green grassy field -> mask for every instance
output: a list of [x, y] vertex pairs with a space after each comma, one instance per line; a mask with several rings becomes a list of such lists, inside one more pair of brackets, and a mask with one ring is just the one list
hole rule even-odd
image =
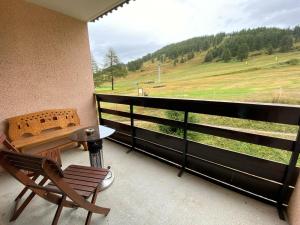
[[[300, 59], [300, 50], [287, 53], [278, 53], [271, 55], [260, 54], [260, 55], [250, 56], [248, 60], [243, 62], [234, 61], [227, 63], [222, 62], [202, 63], [205, 53], [198, 54], [195, 58], [183, 64], [178, 63], [175, 67], [171, 61], [164, 63], [161, 67], [161, 82], [157, 84], [157, 63], [148, 62], [144, 64], [142, 71], [131, 73], [125, 78], [116, 79], [115, 90], [111, 92], [111, 83], [105, 83], [96, 89], [96, 93], [105, 93], [136, 96], [138, 87], [143, 88], [146, 93], [151, 96], [202, 99], [259, 102], [266, 102], [292, 104], [300, 104], [300, 64], [293, 65], [286, 63], [292, 59]], [[258, 122], [246, 120], [233, 119], [222, 117], [203, 115], [196, 115], [198, 122], [202, 123], [245, 130], [249, 132], [259, 133], [271, 136], [282, 137], [290, 139], [294, 139], [298, 128], [294, 126]], [[191, 133], [190, 138], [196, 141], [259, 157], [268, 159], [284, 163], [288, 162], [290, 154], [284, 151], [230, 140], [209, 135]], [[165, 117], [165, 110], [157, 110], [146, 108], [136, 107], [134, 111], [144, 114], [149, 114], [161, 117]], [[159, 131], [159, 127], [154, 124], [138, 121], [138, 126], [157, 131]], [[111, 104], [107, 104], [104, 106], [123, 111], [128, 111], [128, 108], [121, 105]], [[105, 115], [106, 117], [113, 118], [125, 123], [129, 122], [124, 118]]]

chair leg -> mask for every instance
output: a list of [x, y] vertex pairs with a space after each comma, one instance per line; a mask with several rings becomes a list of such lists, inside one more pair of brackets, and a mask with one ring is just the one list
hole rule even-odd
[[[20, 203], [21, 199], [27, 191], [28, 190], [29, 190], [26, 186], [17, 197], [15, 200], [15, 207], [12, 215], [10, 219], [10, 223], [11, 222], [17, 219], [19, 216], [30, 202], [36, 194], [33, 192], [30, 193], [30, 194], [21, 205], [20, 207], [19, 205], [19, 201]], [[39, 185], [44, 185], [47, 180], [48, 179], [44, 177], [39, 183]], [[31, 179], [34, 180], [35, 180], [39, 177], [37, 176], [35, 176]]]
[[[17, 201], [21, 199], [27, 191], [28, 190], [30, 189], [28, 187], [24, 187], [23, 189], [15, 199], [14, 201], [16, 202]], [[40, 176], [38, 175], [34, 175], [32, 178], [33, 182], [34, 181]]]
[[[93, 195], [91, 202], [93, 204], [95, 204], [99, 190], [99, 186], [98, 189], [97, 187]], [[92, 213], [93, 212], [89, 211], [86, 219], [85, 225], [89, 225], [91, 221]], [[106, 213], [105, 217], [107, 215]]]
[[64, 202], [66, 199], [66, 195], [63, 195], [61, 200], [60, 204], [59, 204], [55, 214], [54, 218], [52, 222], [52, 225], [57, 225], [58, 221], [62, 211]]
[[22, 213], [25, 208], [33, 198], [35, 195], [36, 194], [32, 192], [22, 204], [20, 207], [18, 207], [19, 201], [22, 199], [18, 199], [15, 204], [15, 208], [12, 216], [10, 220], [10, 222], [11, 222], [17, 219], [21, 213]]

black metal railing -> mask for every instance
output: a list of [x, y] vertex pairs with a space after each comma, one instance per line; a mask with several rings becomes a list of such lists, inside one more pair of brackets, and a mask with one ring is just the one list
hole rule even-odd
[[[129, 146], [131, 150], [138, 150], [180, 167], [179, 176], [185, 171], [193, 172], [211, 181], [275, 205], [278, 207], [282, 219], [282, 210], [288, 203], [299, 173], [299, 168], [296, 167], [300, 149], [300, 137], [299, 130], [296, 141], [292, 140], [251, 133], [208, 125], [188, 123], [189, 113], [197, 113], [243, 119], [300, 126], [300, 107], [283, 105], [225, 102], [182, 99], [155, 98], [149, 97], [136, 97], [96, 94], [100, 124], [112, 127], [117, 130], [112, 139]], [[291, 152], [291, 156], [288, 165], [235, 152], [195, 142], [187, 139], [187, 130], [221, 137], [253, 144], [270, 147]], [[134, 106], [137, 106], [180, 111], [184, 112], [184, 121], [177, 121], [134, 113]], [[183, 134], [182, 138], [156, 132], [134, 126], [136, 119], [183, 129]], [[129, 105], [129, 112], [118, 111], [101, 107], [101, 102], [105, 102]], [[102, 118], [103, 113], [130, 118], [130, 125]]]

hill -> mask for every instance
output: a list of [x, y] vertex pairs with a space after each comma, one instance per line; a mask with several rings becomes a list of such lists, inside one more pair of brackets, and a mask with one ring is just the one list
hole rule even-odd
[[[270, 55], [259, 52], [253, 52], [249, 57], [247, 61], [233, 61], [226, 63], [221, 61], [208, 63], [203, 63], [206, 52], [197, 53], [194, 58], [184, 63], [178, 63], [175, 67], [171, 59], [161, 64], [161, 83], [157, 84], [157, 62], [152, 63], [151, 60], [144, 63], [143, 69], [135, 72], [130, 72], [127, 77], [117, 79], [114, 94], [120, 94], [137, 95], [137, 87], [143, 88], [148, 95], [153, 96], [162, 96], [207, 99], [232, 100], [268, 102], [274, 102], [300, 104], [300, 66], [299, 62], [300, 58], [300, 50], [298, 49], [287, 53], [274, 53], [274, 55]], [[110, 87], [110, 83], [107, 82], [95, 88], [97, 92], [106, 93], [111, 93]]]

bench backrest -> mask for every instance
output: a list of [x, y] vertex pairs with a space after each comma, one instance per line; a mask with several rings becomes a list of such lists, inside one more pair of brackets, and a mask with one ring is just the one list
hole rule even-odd
[[9, 127], [9, 132], [8, 130], [9, 138], [13, 141], [23, 138], [26, 135], [30, 135], [34, 136], [39, 135], [42, 131], [51, 129], [56, 128], [64, 128], [70, 126], [75, 126], [80, 125], [80, 120], [78, 115], [76, 109], [56, 109], [52, 110], [47, 110], [28, 114], [14, 117], [8, 119]]

